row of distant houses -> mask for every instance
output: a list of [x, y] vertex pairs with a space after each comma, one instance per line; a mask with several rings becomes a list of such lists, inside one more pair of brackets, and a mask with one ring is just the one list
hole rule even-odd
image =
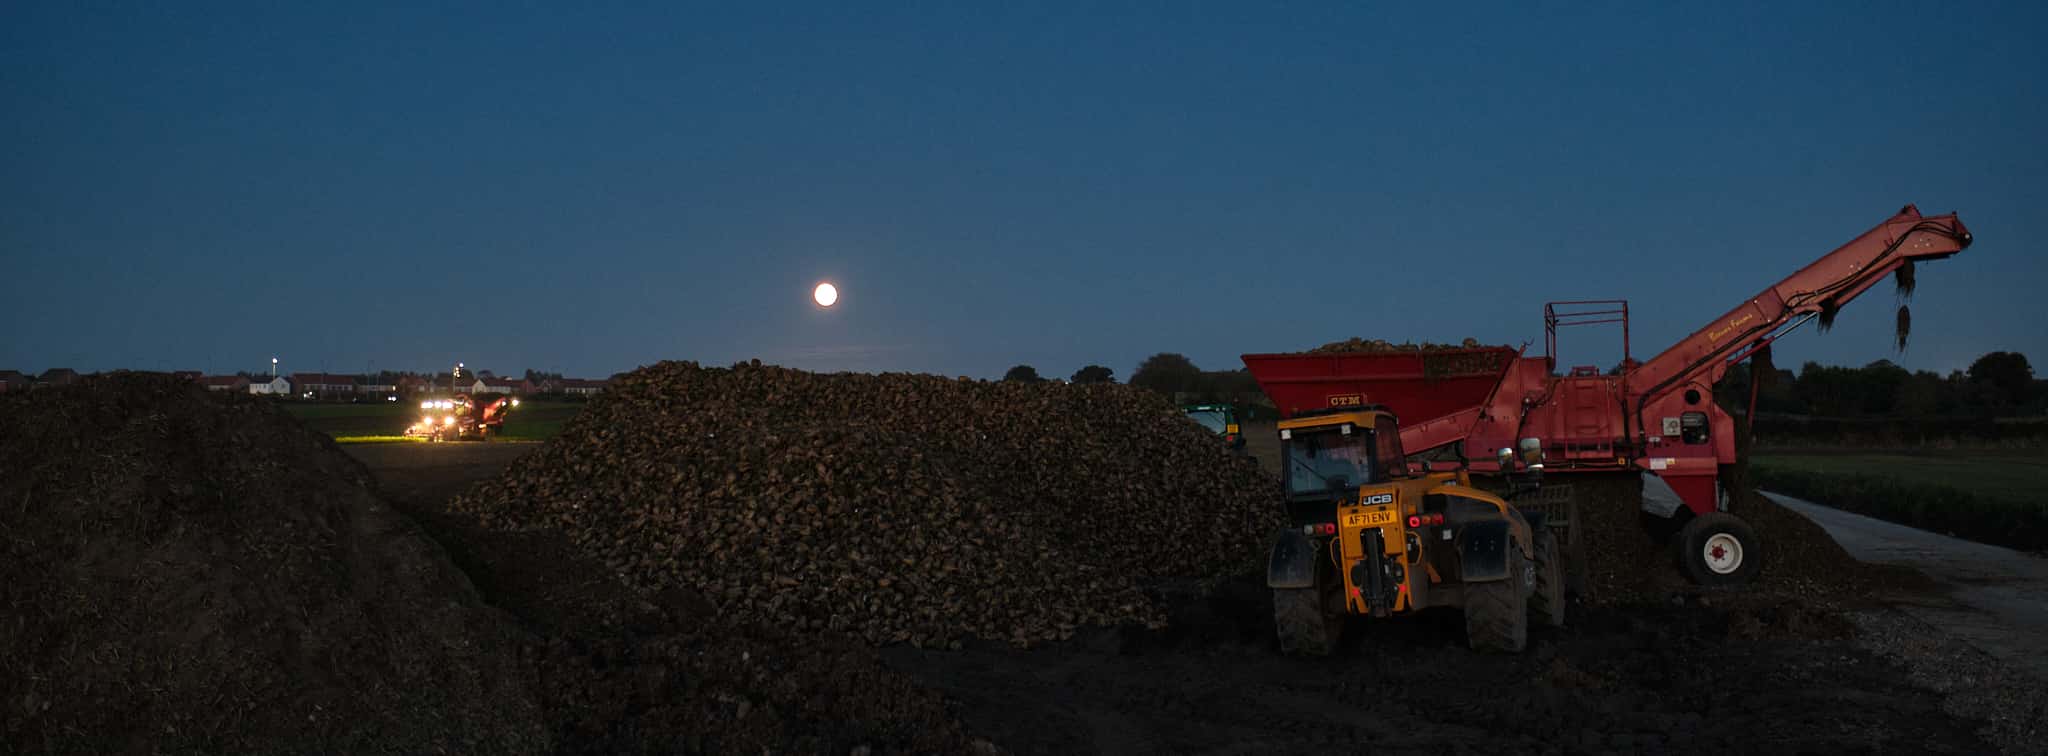
[[[242, 375], [204, 375], [197, 371], [180, 371], [174, 374], [192, 380], [213, 391], [228, 391], [264, 395], [328, 398], [364, 396], [386, 396], [443, 393], [483, 394], [494, 393], [517, 395], [552, 393], [587, 396], [601, 393], [609, 383], [604, 380], [574, 379], [548, 379], [537, 383], [524, 379], [510, 379], [487, 375], [461, 380], [444, 377], [433, 379], [411, 376], [399, 377], [395, 383], [380, 383], [373, 377], [320, 373], [295, 373], [290, 375], [252, 378]], [[0, 392], [70, 384], [79, 378], [79, 374], [72, 369], [55, 368], [33, 378], [13, 370], [0, 370]]]
[[378, 383], [374, 378], [322, 373], [296, 373], [289, 376], [274, 377], [266, 381], [235, 376], [202, 376], [197, 379], [211, 390], [238, 391], [246, 390], [250, 393], [322, 397], [411, 395], [440, 393], [528, 395], [538, 393], [556, 393], [587, 396], [602, 393], [609, 381], [580, 379], [548, 379], [537, 383], [523, 378], [513, 379], [483, 376], [462, 380], [401, 376], [393, 383]]
[[0, 392], [19, 391], [41, 386], [51, 387], [68, 385], [78, 380], [81, 375], [74, 370], [66, 368], [52, 368], [37, 376], [31, 376], [12, 370], [0, 370]]

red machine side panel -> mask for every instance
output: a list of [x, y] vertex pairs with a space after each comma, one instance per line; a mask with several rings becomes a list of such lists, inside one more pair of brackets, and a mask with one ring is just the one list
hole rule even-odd
[[1482, 404], [1517, 353], [1508, 346], [1423, 352], [1267, 354], [1242, 356], [1244, 363], [1283, 417], [1321, 408], [1378, 404], [1386, 406], [1406, 425], [1421, 423]]

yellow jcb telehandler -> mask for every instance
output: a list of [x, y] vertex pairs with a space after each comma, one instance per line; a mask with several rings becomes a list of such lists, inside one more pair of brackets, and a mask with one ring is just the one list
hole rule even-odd
[[[1500, 496], [1475, 488], [1467, 471], [1431, 472], [1411, 468], [1403, 455], [1396, 417], [1382, 408], [1366, 405], [1299, 413], [1279, 423], [1282, 476], [1291, 526], [1281, 532], [1270, 556], [1268, 573], [1280, 646], [1287, 653], [1321, 655], [1334, 649], [1347, 617], [1396, 617], [1432, 607], [1462, 607], [1470, 646], [1483, 651], [1518, 652], [1525, 648], [1529, 619], [1562, 627], [1565, 612], [1564, 567], [1556, 536], [1539, 511], [1524, 512]], [[1527, 438], [1514, 449], [1499, 449], [1500, 466], [1518, 486], [1541, 476], [1541, 445]]]

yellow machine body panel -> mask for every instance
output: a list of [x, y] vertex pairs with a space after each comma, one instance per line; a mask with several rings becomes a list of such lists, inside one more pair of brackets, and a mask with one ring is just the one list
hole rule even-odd
[[[1343, 601], [1348, 613], [1366, 615], [1374, 613], [1366, 597], [1376, 592], [1362, 581], [1376, 579], [1392, 581], [1378, 589], [1389, 596], [1388, 614], [1400, 614], [1430, 606], [1430, 586], [1445, 582], [1445, 577], [1436, 572], [1426, 552], [1431, 549], [1452, 547], [1448, 541], [1439, 541], [1440, 530], [1433, 526], [1409, 527], [1410, 518], [1422, 515], [1425, 496], [1443, 495], [1492, 505], [1509, 524], [1515, 548], [1531, 558], [1531, 529], [1521, 517], [1508, 516], [1511, 508], [1501, 497], [1471, 487], [1465, 473], [1434, 473], [1362, 489], [1357, 499], [1337, 507], [1337, 537], [1330, 541], [1330, 555], [1343, 581]], [[1376, 575], [1357, 568], [1376, 547], [1387, 568]]]
[[1351, 412], [1321, 414], [1309, 417], [1300, 417], [1280, 420], [1277, 424], [1277, 429], [1283, 431], [1303, 429], [1314, 429], [1349, 424], [1362, 428], [1373, 429], [1383, 421], [1391, 427], [1394, 423], [1393, 415], [1385, 411], [1376, 409]]

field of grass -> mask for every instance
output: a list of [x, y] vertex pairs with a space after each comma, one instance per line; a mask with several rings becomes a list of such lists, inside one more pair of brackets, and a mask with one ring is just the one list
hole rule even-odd
[[420, 413], [417, 403], [393, 402], [350, 404], [333, 404], [302, 402], [287, 402], [282, 405], [285, 410], [315, 430], [336, 437], [402, 436], [404, 429], [415, 421]]
[[[420, 414], [417, 402], [358, 403], [356, 404], [286, 403], [283, 408], [315, 430], [329, 435], [344, 443], [373, 443], [401, 441], [403, 432]], [[553, 435], [585, 405], [580, 403], [534, 401], [524, 401], [506, 417], [502, 438], [509, 440], [543, 440]]]
[[558, 433], [564, 424], [578, 413], [584, 405], [580, 403], [524, 402], [506, 418], [502, 438], [514, 440], [544, 440]]
[[1800, 451], [1762, 450], [1752, 456], [1752, 463], [1778, 469], [1833, 475], [1864, 475], [1892, 478], [1903, 482], [1964, 488], [1982, 497], [2048, 506], [2048, 450], [2024, 450]]
[[1752, 475], [1763, 488], [1842, 509], [1973, 540], [2028, 550], [2048, 550], [2048, 452], [2037, 450], [1876, 450], [1798, 451], [1766, 450], [1750, 457]]

